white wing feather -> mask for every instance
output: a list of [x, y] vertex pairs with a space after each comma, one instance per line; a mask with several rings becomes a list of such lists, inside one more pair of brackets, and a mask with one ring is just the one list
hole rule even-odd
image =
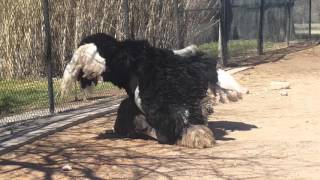
[[101, 54], [98, 53], [96, 45], [92, 43], [88, 44], [86, 44], [81, 46], [75, 51], [71, 60], [67, 65], [64, 72], [61, 84], [60, 86], [62, 95], [66, 94], [66, 93], [70, 92], [71, 89], [73, 84], [77, 79], [78, 76], [80, 72], [81, 69], [84, 73], [82, 77], [89, 79], [92, 79], [99, 76], [104, 72], [106, 67], [105, 64], [106, 63], [104, 58], [99, 55]]

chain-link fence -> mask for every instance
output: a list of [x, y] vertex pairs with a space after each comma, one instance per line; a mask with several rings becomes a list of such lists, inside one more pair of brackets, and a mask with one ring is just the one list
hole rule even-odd
[[[303, 48], [314, 43], [314, 39], [318, 39], [318, 34], [317, 30], [320, 16], [317, 10], [320, 8], [320, 2], [312, 0], [221, 0], [219, 1], [199, 1], [191, 7], [184, 7], [182, 11], [187, 22], [195, 22], [195, 25], [183, 35], [182, 40], [184, 42], [183, 46], [193, 43], [199, 45], [201, 49], [215, 56], [221, 57], [220, 65], [228, 66], [252, 65], [265, 62], [267, 56], [271, 62], [289, 52], [289, 46], [299, 46]], [[259, 57], [256, 55], [264, 55]]]
[[54, 113], [70, 110], [100, 102], [105, 102], [126, 94], [109, 83], [99, 83], [87, 100], [84, 100], [84, 95], [76, 83], [71, 94], [65, 97], [60, 97], [60, 82], [65, 66], [71, 59], [73, 53], [82, 37], [88, 34], [99, 32], [106, 32], [118, 38], [122, 36], [121, 32], [122, 24], [113, 22], [121, 20], [121, 3], [117, 1], [96, 0], [92, 2], [80, 0], [78, 1], [50, 1], [49, 4], [51, 47], [51, 56], [52, 82], [53, 88], [48, 87], [48, 63], [45, 55], [46, 39], [44, 19], [44, 14], [42, 1], [26, 0], [28, 1], [1, 1], [0, 4], [0, 19], [1, 23], [0, 32], [0, 56], [1, 60], [0, 65], [0, 126], [9, 126], [39, 117], [51, 115], [50, 108], [50, 99], [48, 95], [51, 91], [54, 99]]
[[[26, 0], [11, 1], [6, 0], [0, 2], [0, 19], [1, 23], [0, 32], [0, 126], [33, 118], [50, 115], [48, 92], [51, 92], [54, 99], [54, 112], [57, 113], [114, 98], [124, 95], [124, 92], [107, 82], [99, 84], [90, 98], [84, 102], [82, 93], [76, 85], [70, 96], [63, 98], [59, 96], [60, 80], [64, 70], [79, 42], [86, 35], [98, 32], [107, 33], [119, 39], [147, 39], [153, 46], [176, 49], [192, 44], [199, 45], [200, 49], [214, 56], [221, 56], [221, 65], [249, 65], [263, 61], [257, 57], [258, 52], [262, 54], [275, 53], [279, 50], [287, 48], [287, 46], [309, 41], [311, 37], [317, 37], [320, 33], [320, 16], [318, 12], [320, 8], [320, 2], [313, 0], [124, 0], [120, 1], [112, 0], [95, 0], [89, 1], [81, 0], [59, 1], [49, 1], [51, 49], [51, 66], [49, 66], [45, 55], [47, 42], [45, 30], [43, 7], [42, 1]], [[48, 79], [52, 76], [53, 89], [48, 88]], [[53, 72], [49, 77], [48, 72]], [[248, 63], [251, 57], [252, 62]]]

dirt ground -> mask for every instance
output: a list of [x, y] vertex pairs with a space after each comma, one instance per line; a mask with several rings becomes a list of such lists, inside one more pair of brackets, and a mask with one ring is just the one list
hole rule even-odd
[[[33, 143], [22, 147], [8, 154], [0, 156], [0, 179], [156, 179], [295, 179], [299, 180], [320, 179], [320, 81], [320, 46], [297, 52], [289, 53], [279, 60], [271, 63], [257, 65], [252, 69], [239, 73], [235, 76], [243, 85], [249, 88], [250, 94], [244, 96], [243, 100], [237, 103], [221, 104], [215, 107], [215, 113], [211, 118], [209, 125], [218, 139], [216, 147], [205, 149], [189, 149], [177, 146], [161, 145], [151, 140], [136, 140], [119, 138], [110, 133], [100, 134], [112, 130], [115, 117], [113, 114], [76, 126]], [[279, 90], [270, 90], [270, 82], [274, 80], [284, 80], [291, 83], [291, 87], [288, 91], [288, 96], [281, 96]], [[62, 171], [61, 167], [66, 164], [73, 166], [71, 171]]]

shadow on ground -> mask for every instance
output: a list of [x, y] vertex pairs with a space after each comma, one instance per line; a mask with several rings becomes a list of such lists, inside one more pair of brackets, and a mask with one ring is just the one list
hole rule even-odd
[[[235, 140], [234, 138], [230, 138], [224, 137], [229, 134], [227, 133], [230, 131], [249, 131], [254, 128], [257, 128], [257, 126], [251, 124], [247, 124], [242, 122], [228, 121], [210, 121], [212, 122], [208, 122], [208, 127], [213, 131], [214, 135], [217, 140], [227, 141], [230, 140]], [[116, 134], [113, 130], [109, 129], [102, 133], [97, 136], [98, 141], [100, 139], [108, 139], [113, 140], [111, 139], [117, 140], [121, 139], [126, 138], [126, 137]], [[147, 136], [140, 135], [142, 136], [133, 137], [130, 139], [140, 139], [148, 140], [152, 139], [147, 137]]]
[[[248, 178], [263, 178], [268, 172], [258, 159], [267, 157], [263, 154], [248, 153], [248, 151], [254, 151], [258, 147], [246, 145], [241, 147], [237, 146], [233, 143], [229, 144], [218, 143], [218, 147], [202, 149], [192, 149], [171, 145], [167, 145], [159, 144], [155, 141], [123, 138], [115, 136], [110, 130], [114, 123], [114, 116], [109, 118], [107, 118], [85, 123], [18, 149], [4, 156], [0, 156], [0, 179], [14, 179], [23, 177], [26, 179], [63, 179], [67, 178], [72, 179], [139, 179], [143, 178], [152, 179], [168, 179], [179, 178], [184, 179], [192, 177], [195, 179], [203, 179], [205, 174], [207, 179], [217, 178], [222, 179], [235, 179], [240, 175], [232, 170], [236, 168], [250, 169], [250, 167], [255, 167], [262, 170], [258, 174], [251, 171], [241, 171], [241, 175]], [[209, 123], [209, 127], [215, 132], [217, 138], [224, 141], [228, 131], [249, 131], [257, 127], [254, 125], [231, 121], [217, 121]], [[71, 171], [62, 171], [61, 169], [65, 164], [69, 164], [73, 167]], [[259, 148], [268, 148], [270, 147], [259, 144]], [[235, 173], [225, 173], [226, 168]], [[97, 140], [101, 133], [106, 135]], [[269, 157], [277, 160], [278, 157]], [[106, 134], [105, 129], [109, 129]]]
[[274, 62], [278, 61], [284, 57], [289, 54], [308, 49], [312, 48], [320, 44], [318, 43], [307, 43], [303, 42], [305, 43], [298, 43], [294, 44], [289, 47], [273, 50], [265, 52], [263, 55], [258, 55], [249, 57], [241, 58], [242, 57], [238, 58], [234, 57], [230, 59], [233, 62], [228, 63], [228, 67], [234, 67], [249, 66], [253, 66], [266, 63]]
[[224, 136], [228, 135], [228, 131], [249, 131], [253, 129], [253, 128], [257, 128], [257, 126], [251, 124], [247, 124], [242, 122], [228, 121], [212, 121], [208, 123], [208, 127], [212, 130], [217, 140], [227, 141], [231, 140], [235, 140], [235, 138], [230, 138]]

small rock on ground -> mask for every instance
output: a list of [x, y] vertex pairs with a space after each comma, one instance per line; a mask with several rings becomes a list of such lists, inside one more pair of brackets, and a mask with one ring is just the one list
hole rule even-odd
[[64, 171], [71, 171], [72, 170], [72, 166], [68, 164], [67, 164], [63, 166], [62, 169]]

